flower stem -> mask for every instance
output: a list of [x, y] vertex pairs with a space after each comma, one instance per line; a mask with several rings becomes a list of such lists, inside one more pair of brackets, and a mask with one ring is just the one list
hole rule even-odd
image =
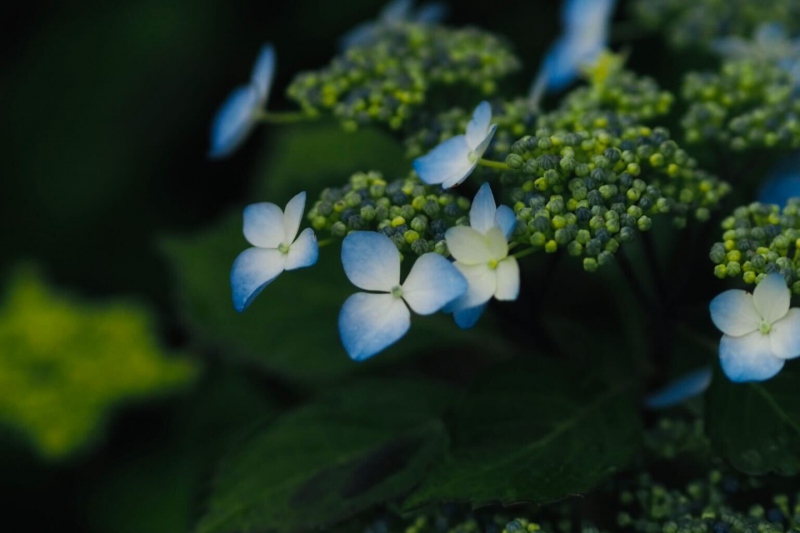
[[513, 254], [510, 255], [518, 259], [524, 257], [533, 253], [538, 250], [536, 249], [538, 248], [530, 247], [525, 249], [524, 249], [517, 252]]
[[478, 165], [505, 171], [510, 171], [511, 169], [507, 164], [503, 162], [493, 161], [482, 158], [478, 160]]
[[326, 246], [334, 242], [334, 239], [330, 238], [329, 239], [325, 239], [318, 241], [317, 246], [321, 248], [322, 247]]
[[313, 120], [317, 117], [301, 112], [285, 112], [279, 113], [262, 111], [257, 114], [258, 121], [259, 120], [266, 123], [275, 124], [289, 124]]

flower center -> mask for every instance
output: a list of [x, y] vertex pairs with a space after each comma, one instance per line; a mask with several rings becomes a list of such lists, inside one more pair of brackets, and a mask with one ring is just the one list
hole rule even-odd
[[476, 153], [476, 152], [471, 150], [468, 154], [468, 159], [470, 163], [474, 163], [479, 159], [477, 154]]
[[767, 334], [771, 331], [772, 327], [772, 324], [766, 321], [762, 321], [760, 325], [759, 326], [759, 331], [763, 334]]
[[402, 298], [403, 292], [402, 287], [398, 285], [392, 288], [391, 291], [392, 296], [396, 298]]
[[284, 243], [282, 243], [278, 245], [278, 250], [284, 255], [288, 253], [290, 249], [290, 244]]
[[499, 261], [495, 259], [491, 259], [488, 263], [489, 268], [493, 270], [496, 269], [499, 263]]

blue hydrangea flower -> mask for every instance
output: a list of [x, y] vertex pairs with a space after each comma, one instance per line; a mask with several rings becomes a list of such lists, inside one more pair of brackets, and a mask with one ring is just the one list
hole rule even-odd
[[713, 372], [711, 367], [703, 367], [682, 376], [650, 395], [645, 400], [645, 405], [651, 409], [663, 409], [677, 405], [704, 392], [710, 385], [712, 378]]
[[270, 44], [266, 44], [261, 50], [254, 67], [251, 78], [250, 83], [236, 88], [225, 101], [212, 122], [210, 142], [211, 146], [208, 156], [214, 159], [224, 158], [234, 152], [248, 136], [256, 123], [260, 112], [268, 99], [274, 75], [276, 62], [274, 47]]
[[800, 356], [800, 308], [790, 308], [791, 294], [782, 275], [775, 273], [765, 276], [751, 294], [741, 290], [729, 290], [717, 296], [710, 304], [711, 321], [724, 333], [719, 349], [722, 368], [728, 378], [735, 382], [762, 381], [775, 376], [783, 367], [786, 360]]
[[434, 2], [422, 5], [418, 9], [414, 9], [414, 0], [393, 0], [384, 7], [375, 21], [371, 21], [360, 24], [340, 38], [340, 49], [345, 50], [353, 46], [361, 46], [366, 45], [374, 41], [382, 27], [395, 25], [407, 22], [414, 22], [422, 24], [434, 24], [440, 22], [446, 15], [448, 10], [445, 4], [438, 2]]
[[490, 186], [484, 183], [474, 198], [470, 211], [470, 226], [457, 226], [447, 230], [445, 237], [448, 248], [455, 261], [454, 265], [462, 272], [469, 285], [468, 291], [448, 306], [444, 311], [453, 312], [456, 323], [463, 328], [472, 327], [481, 316], [489, 300], [493, 297], [499, 300], [515, 300], [519, 295], [520, 273], [516, 258], [508, 255], [508, 240], [516, 225], [516, 218], [512, 210], [506, 206], [497, 207]]
[[787, 158], [774, 167], [771, 171], [767, 179], [763, 184], [759, 192], [758, 198], [760, 202], [765, 203], [778, 205], [782, 207], [786, 205], [789, 199], [795, 197], [800, 197], [800, 152]]
[[712, 46], [715, 51], [724, 57], [734, 59], [746, 59], [775, 64], [787, 71], [792, 77], [796, 85], [800, 85], [800, 38], [791, 39], [782, 23], [770, 22], [761, 25], [757, 28], [752, 39], [748, 40], [735, 36], [720, 39], [714, 42]]
[[615, 0], [565, 0], [562, 9], [562, 21], [563, 31], [560, 37], [555, 41], [546, 54], [539, 72], [530, 89], [530, 99], [536, 103], [544, 91], [559, 91], [577, 79], [583, 66], [593, 64], [608, 45], [610, 24], [616, 2]]
[[351, 358], [358, 361], [371, 357], [402, 338], [410, 327], [410, 309], [421, 315], [429, 315], [440, 310], [467, 290], [467, 282], [450, 261], [435, 253], [424, 254], [417, 259], [404, 282], [400, 283], [401, 257], [396, 247], [388, 237], [380, 233], [355, 231], [345, 238], [342, 245], [342, 262], [346, 275], [354, 285], [368, 292], [359, 292], [349, 297], [342, 307], [339, 318], [339, 330], [344, 347]]
[[305, 208], [306, 193], [302, 192], [289, 201], [284, 212], [277, 205], [270, 203], [258, 203], [247, 206], [244, 211], [244, 219], [243, 232], [246, 240], [254, 246], [245, 250], [234, 261], [230, 277], [234, 307], [240, 312], [247, 308], [259, 293], [285, 270], [293, 270], [310, 266], [317, 262], [319, 252], [315, 234], [311, 228], [307, 228], [298, 235]]
[[422, 181], [428, 184], [440, 184], [446, 189], [460, 184], [471, 174], [488, 147], [497, 128], [497, 124], [491, 124], [492, 113], [490, 104], [484, 101], [477, 106], [470, 121], [467, 126], [465, 135], [458, 135], [440, 144], [427, 154], [416, 159], [412, 165]]

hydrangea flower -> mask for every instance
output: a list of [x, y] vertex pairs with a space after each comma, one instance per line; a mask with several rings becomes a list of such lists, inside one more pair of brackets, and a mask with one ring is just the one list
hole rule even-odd
[[414, 22], [424, 24], [434, 24], [439, 22], [447, 15], [447, 8], [443, 3], [437, 2], [425, 4], [414, 10], [414, 0], [394, 0], [385, 6], [375, 21], [371, 21], [360, 24], [345, 34], [340, 40], [340, 47], [343, 51], [353, 46], [367, 45], [375, 39], [381, 27], [394, 25], [406, 22]]
[[488, 147], [497, 128], [497, 124], [491, 124], [492, 112], [490, 104], [484, 100], [475, 109], [471, 119], [467, 126], [465, 135], [458, 135], [440, 144], [427, 154], [416, 159], [413, 164], [414, 168], [421, 180], [427, 184], [440, 184], [446, 189], [460, 184], [471, 174]]
[[743, 39], [739, 36], [734, 36], [716, 40], [712, 45], [713, 49], [724, 57], [734, 59], [747, 59], [762, 62], [772, 63], [786, 70], [792, 77], [796, 84], [800, 84], [800, 38], [790, 39], [785, 27], [779, 23], [771, 22], [760, 25], [756, 30], [752, 40]]
[[790, 308], [791, 293], [782, 275], [774, 273], [764, 277], [751, 294], [741, 290], [727, 290], [712, 300], [710, 307], [712, 322], [724, 333], [719, 349], [722, 368], [728, 378], [735, 382], [762, 381], [775, 376], [782, 368], [786, 360], [800, 356], [800, 308]]
[[289, 201], [284, 212], [277, 205], [265, 202], [250, 205], [245, 208], [243, 231], [245, 239], [254, 246], [245, 250], [234, 261], [230, 277], [234, 307], [240, 312], [247, 308], [259, 293], [285, 270], [293, 270], [310, 266], [316, 263], [318, 258], [318, 247], [316, 237], [312, 229], [308, 227], [297, 236], [305, 209], [306, 193], [302, 192]]
[[462, 274], [444, 257], [435, 253], [422, 254], [415, 262], [404, 283], [400, 283], [401, 258], [398, 250], [389, 238], [380, 233], [356, 231], [349, 234], [342, 243], [342, 262], [346, 275], [353, 284], [366, 291], [354, 294], [345, 301], [339, 316], [339, 330], [344, 347], [351, 358], [358, 361], [371, 357], [402, 338], [410, 327], [410, 309], [421, 315], [429, 315], [440, 310], [467, 290], [467, 283]]
[[236, 88], [225, 101], [212, 122], [209, 157], [215, 159], [226, 157], [236, 150], [247, 137], [256, 123], [259, 113], [268, 99], [275, 71], [275, 52], [271, 43], [263, 46], [256, 61], [251, 78], [250, 83]]
[[444, 310], [448, 312], [453, 312], [456, 323], [463, 328], [472, 327], [482, 314], [488, 301], [493, 297], [499, 300], [514, 300], [518, 297], [520, 282], [520, 273], [516, 258], [508, 255], [508, 239], [513, 232], [516, 222], [516, 218], [512, 210], [506, 206], [497, 207], [490, 186], [484, 183], [474, 198], [470, 211], [470, 227], [458, 226], [448, 229], [445, 235], [447, 246], [455, 261], [454, 265], [461, 271], [469, 284], [468, 291]]
[[565, 0], [562, 9], [562, 17], [563, 33], [548, 50], [539, 72], [531, 88], [530, 100], [536, 102], [545, 90], [557, 91], [566, 87], [578, 77], [581, 68], [585, 65], [594, 63], [608, 44], [610, 22], [616, 4], [616, 0]]
[[774, 204], [778, 205], [782, 207], [786, 205], [789, 199], [793, 197], [800, 197], [800, 152], [789, 157], [777, 165], [772, 170], [760, 189], [758, 197], [761, 203]]
[[651, 409], [662, 409], [674, 406], [702, 393], [709, 387], [713, 376], [713, 372], [711, 367], [702, 367], [702, 368], [692, 371], [669, 383], [666, 386], [650, 395], [645, 400], [645, 405]]

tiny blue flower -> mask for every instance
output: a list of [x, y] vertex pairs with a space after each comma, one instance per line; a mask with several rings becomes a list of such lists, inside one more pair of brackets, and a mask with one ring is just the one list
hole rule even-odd
[[728, 290], [717, 296], [710, 304], [711, 321], [723, 332], [719, 350], [722, 369], [730, 380], [736, 382], [763, 381], [775, 376], [783, 367], [786, 360], [800, 356], [800, 308], [790, 308], [791, 294], [782, 275], [775, 273], [765, 276], [751, 294], [741, 290]]
[[650, 395], [645, 400], [645, 405], [651, 409], [663, 409], [677, 405], [704, 392], [710, 385], [713, 373], [711, 367], [703, 367], [682, 376]]
[[305, 207], [306, 193], [302, 192], [289, 201], [284, 212], [277, 205], [270, 203], [257, 203], [245, 207], [243, 232], [246, 240], [254, 246], [245, 250], [235, 259], [230, 276], [234, 307], [240, 312], [247, 308], [261, 291], [285, 270], [293, 270], [310, 266], [316, 263], [318, 258], [318, 247], [315, 235], [310, 227], [298, 234]]
[[360, 361], [373, 356], [403, 337], [410, 327], [410, 313], [408, 308], [421, 315], [433, 314], [467, 291], [467, 282], [450, 261], [435, 253], [422, 254], [415, 262], [404, 283], [400, 283], [400, 253], [389, 238], [380, 233], [356, 231], [349, 234], [342, 243], [342, 263], [348, 279], [359, 288], [370, 292], [359, 292], [346, 299], [339, 316], [339, 330], [344, 347], [351, 358]]
[[470, 121], [467, 126], [465, 135], [458, 135], [440, 144], [427, 154], [416, 159], [412, 165], [422, 181], [428, 184], [440, 184], [446, 189], [460, 184], [471, 174], [488, 147], [497, 128], [497, 124], [491, 124], [492, 113], [490, 104], [484, 101], [477, 106]]
[[262, 49], [256, 61], [250, 83], [236, 88], [224, 102], [213, 121], [211, 131], [211, 147], [208, 156], [214, 159], [223, 158], [234, 152], [248, 136], [258, 119], [258, 114], [268, 99], [275, 71], [275, 52], [272, 45], [266, 44]]
[[375, 21], [371, 21], [360, 24], [340, 38], [340, 49], [345, 50], [353, 46], [361, 46], [369, 44], [376, 39], [381, 28], [408, 22], [414, 22], [422, 24], [434, 24], [440, 22], [446, 15], [448, 10], [445, 4], [438, 2], [424, 4], [415, 10], [413, 6], [415, 0], [393, 0], [384, 7]]
[[776, 204], [782, 207], [786, 205], [789, 199], [795, 197], [800, 198], [800, 152], [783, 160], [772, 169], [767, 179], [763, 184], [759, 192], [758, 198], [760, 202], [770, 204]]
[[512, 210], [506, 206], [497, 207], [490, 186], [485, 182], [476, 195], [470, 210], [470, 227], [458, 226], [448, 229], [445, 235], [448, 248], [455, 260], [454, 264], [467, 280], [469, 288], [465, 294], [446, 307], [445, 312], [453, 312], [456, 323], [464, 329], [474, 326], [481, 315], [488, 301], [493, 297], [499, 300], [514, 300], [518, 297], [520, 284], [520, 273], [516, 258], [508, 255], [508, 240], [516, 225], [516, 218]]

